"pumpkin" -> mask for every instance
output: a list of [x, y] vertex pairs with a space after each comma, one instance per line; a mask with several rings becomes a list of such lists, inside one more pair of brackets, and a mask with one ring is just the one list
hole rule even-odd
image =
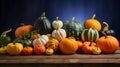
[[80, 34], [81, 36], [82, 31], [84, 28], [80, 22], [76, 21], [74, 17], [73, 16], [72, 20], [65, 22], [64, 22], [63, 26], [63, 30], [64, 28], [67, 34], [67, 37], [72, 37], [70, 36], [77, 38], [75, 39], [80, 39]]
[[76, 53], [76, 52], [78, 48], [78, 43], [77, 45], [76, 40], [67, 38], [63, 38], [60, 42], [59, 46], [60, 50], [63, 54], [72, 54]]
[[82, 51], [82, 49], [83, 43], [80, 41], [76, 41], [78, 46], [78, 50], [76, 51], [80, 51], [78, 52]]
[[98, 31], [102, 30], [101, 29], [101, 25], [99, 21], [95, 19], [94, 19], [96, 15], [94, 14], [92, 18], [91, 19], [87, 19], [84, 23], [84, 27], [88, 29], [91, 28], [96, 29]]
[[34, 40], [33, 41], [33, 46], [42, 44], [45, 45], [49, 40], [48, 36], [46, 35], [41, 35], [40, 37]]
[[116, 36], [115, 35], [115, 31], [113, 29], [109, 29], [109, 26], [107, 22], [103, 22], [104, 27], [102, 31], [98, 32], [101, 34], [98, 35], [103, 36], [104, 36], [104, 33], [108, 35]]
[[87, 54], [91, 54], [92, 52], [92, 48], [97, 45], [95, 44], [97, 43], [95, 43], [91, 41], [92, 42], [88, 41], [86, 41], [83, 43], [82, 50], [83, 52]]
[[36, 35], [32, 35], [30, 39], [33, 40], [34, 40], [40, 37], [40, 34], [34, 34]]
[[57, 19], [52, 22], [52, 27], [55, 29], [61, 29], [63, 25], [63, 22], [62, 21], [58, 19], [58, 17], [55, 18]]
[[57, 39], [52, 39], [50, 40], [49, 40], [45, 46], [47, 47], [45, 48], [51, 48], [55, 51], [57, 51], [58, 50], [59, 42]]
[[23, 48], [22, 53], [25, 55], [31, 55], [33, 52], [33, 48], [29, 46], [27, 46]]
[[15, 31], [15, 36], [16, 38], [20, 38], [23, 37], [24, 34], [28, 32], [31, 32], [33, 30], [33, 26], [31, 25], [27, 25], [21, 24], [22, 26], [17, 27]]
[[94, 43], [97, 39], [98, 41], [99, 35], [99, 34], [97, 30], [95, 29], [90, 28], [88, 29], [84, 29], [82, 32], [81, 37], [82, 41], [94, 41]]
[[96, 44], [97, 42], [98, 47], [100, 47], [101, 51], [104, 53], [113, 53], [117, 50], [119, 46], [119, 42], [118, 41], [114, 36], [106, 35], [101, 37], [97, 40]]
[[23, 43], [21, 44], [25, 47], [26, 46], [32, 46], [32, 40], [23, 38], [16, 38], [16, 40], [15, 38], [13, 42], [16, 43], [14, 42]]
[[6, 50], [7, 48], [7, 53], [10, 55], [17, 55], [21, 53], [23, 49], [23, 45], [20, 43], [10, 43], [8, 44]]
[[52, 33], [52, 37], [53, 37], [60, 41], [64, 38], [66, 38], [66, 31], [63, 29], [57, 29], [59, 30], [54, 30]]
[[39, 18], [35, 20], [34, 25], [35, 30], [39, 30], [39, 32], [41, 35], [45, 34], [45, 35], [49, 33], [51, 34], [52, 32], [52, 27], [51, 23], [45, 15], [45, 13], [44, 11], [40, 17], [37, 17]]
[[12, 29], [10, 29], [5, 31], [1, 34], [0, 39], [0, 47], [4, 46], [8, 46], [6, 45], [11, 42], [11, 37], [6, 34], [12, 31]]
[[38, 55], [44, 54], [46, 51], [46, 49], [44, 45], [40, 44], [41, 45], [35, 45], [33, 49], [34, 53]]
[[0, 49], [0, 54], [6, 54], [7, 52], [7, 46], [2, 46]]
[[99, 47], [95, 46], [93, 47], [92, 48], [92, 53], [95, 55], [99, 55], [101, 53], [101, 49]]
[[52, 48], [47, 48], [46, 50], [46, 54], [49, 55], [53, 55], [54, 51]]

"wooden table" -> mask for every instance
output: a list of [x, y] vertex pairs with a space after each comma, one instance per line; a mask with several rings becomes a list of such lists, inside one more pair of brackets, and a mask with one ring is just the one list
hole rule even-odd
[[73, 55], [66, 55], [58, 54], [50, 56], [44, 55], [37, 55], [23, 56], [24, 55], [17, 56], [1, 55], [0, 56], [0, 67], [3, 66], [16, 66], [21, 67], [22, 65], [22, 67], [26, 66], [26, 65], [30, 67], [37, 66], [46, 66], [51, 67], [49, 66], [56, 67], [56, 66], [59, 67], [63, 66], [68, 67], [66, 66], [71, 67], [76, 66], [87, 67], [87, 66], [89, 67], [90, 65], [94, 67], [97, 67], [95, 66], [99, 67], [106, 66], [104, 65], [111, 67], [115, 66], [116, 67], [116, 66], [120, 67], [120, 48], [113, 54], [104, 54], [98, 55], [82, 54], [78, 53]]

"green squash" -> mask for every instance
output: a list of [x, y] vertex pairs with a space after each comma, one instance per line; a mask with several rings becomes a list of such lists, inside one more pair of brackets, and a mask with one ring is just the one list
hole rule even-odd
[[31, 46], [32, 48], [32, 40], [28, 39], [21, 38], [18, 38], [14, 39], [13, 43], [19, 42], [17, 43], [22, 43], [24, 47], [27, 46]]
[[98, 40], [99, 36], [99, 34], [97, 30], [95, 29], [89, 28], [91, 29], [84, 29], [82, 32], [81, 37], [82, 41], [92, 41], [96, 42]]
[[45, 34], [49, 34], [47, 33], [51, 34], [52, 32], [52, 28], [53, 30], [51, 23], [47, 18], [45, 15], [45, 12], [43, 12], [41, 16], [34, 22], [34, 27], [35, 29], [41, 31], [39, 32], [41, 35]]
[[0, 37], [0, 47], [4, 46], [8, 46], [6, 45], [11, 42], [11, 37], [7, 35], [6, 34], [10, 32], [11, 32], [12, 29], [6, 31], [4, 31]]
[[75, 18], [73, 16], [72, 20], [65, 22], [64, 22], [63, 26], [63, 30], [64, 28], [67, 34], [67, 37], [75, 37], [76, 39], [80, 39], [82, 31], [84, 28], [81, 23], [73, 19]]

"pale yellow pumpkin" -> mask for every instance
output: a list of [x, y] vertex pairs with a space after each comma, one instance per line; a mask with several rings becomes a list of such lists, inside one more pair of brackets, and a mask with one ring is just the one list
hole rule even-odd
[[62, 21], [58, 19], [58, 17], [55, 18], [57, 19], [52, 22], [52, 27], [55, 29], [61, 29], [63, 25], [63, 22]]

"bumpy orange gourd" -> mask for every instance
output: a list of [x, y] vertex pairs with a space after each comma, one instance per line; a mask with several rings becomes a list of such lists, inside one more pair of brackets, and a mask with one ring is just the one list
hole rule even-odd
[[118, 49], [119, 45], [119, 43], [117, 39], [113, 36], [109, 36], [105, 35], [107, 36], [103, 36], [97, 40], [97, 44], [99, 48], [100, 46], [101, 51], [104, 53], [113, 53]]
[[23, 48], [22, 53], [25, 55], [31, 55], [33, 52], [33, 48], [29, 46], [27, 46]]
[[22, 25], [24, 26], [20, 26], [16, 28], [15, 33], [15, 37], [17, 38], [21, 38], [25, 32], [31, 32], [33, 30], [33, 26], [31, 25]]
[[96, 15], [94, 14], [92, 18], [91, 19], [87, 19], [84, 23], [84, 27], [88, 29], [91, 28], [96, 29], [98, 31], [102, 30], [101, 29], [101, 25], [99, 21], [95, 19], [94, 19]]
[[64, 54], [72, 54], [76, 53], [76, 52], [78, 48], [78, 44], [77, 46], [76, 40], [67, 38], [63, 38], [60, 43], [59, 45], [60, 49], [60, 51]]
[[40, 44], [41, 45], [35, 45], [33, 51], [34, 49], [34, 53], [38, 55], [44, 54], [46, 51], [46, 49], [44, 45]]
[[51, 48], [55, 51], [57, 51], [58, 50], [59, 42], [57, 39], [52, 39], [50, 40], [49, 40], [45, 46], [47, 47], [45, 48]]

